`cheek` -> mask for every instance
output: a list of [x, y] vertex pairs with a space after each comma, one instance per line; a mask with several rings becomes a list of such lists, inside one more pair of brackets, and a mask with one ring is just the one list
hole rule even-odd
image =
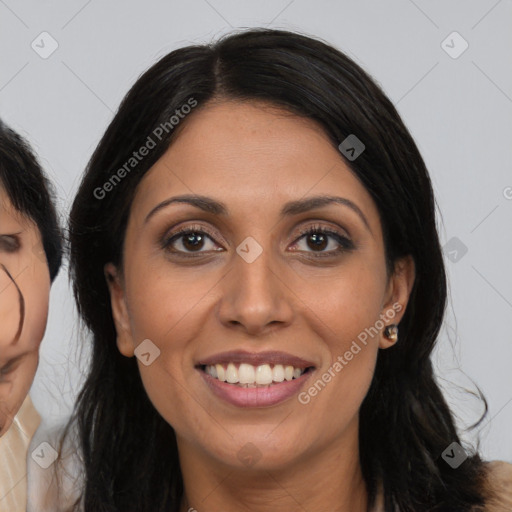
[[182, 334], [193, 325], [197, 324], [196, 314], [202, 310], [201, 301], [215, 285], [219, 278], [218, 274], [212, 271], [196, 269], [169, 269], [169, 264], [163, 263], [156, 268], [146, 265], [144, 273], [132, 272], [126, 278], [127, 287], [126, 291], [132, 334], [136, 345], [146, 338], [151, 339], [157, 345], [161, 344], [165, 346], [171, 342], [175, 348], [181, 339], [190, 338], [190, 334]]
[[50, 285], [48, 270], [46, 266], [38, 262], [31, 275], [26, 277], [19, 285], [24, 297], [25, 303], [25, 321], [24, 330], [22, 335], [30, 343], [34, 343], [39, 344], [44, 336], [48, 316]]
[[299, 398], [301, 403], [314, 415], [331, 416], [333, 428], [342, 428], [344, 424], [356, 415], [371, 383], [375, 367], [382, 324], [378, 323], [385, 286], [385, 280], [373, 269], [369, 270], [365, 264], [351, 266], [350, 272], [343, 272], [335, 279], [331, 281], [323, 293], [316, 292], [316, 304], [311, 294], [308, 304], [322, 322], [315, 325], [324, 341], [328, 355], [326, 364], [320, 369]]
[[[330, 439], [349, 425], [357, 417], [359, 409], [367, 393], [373, 377], [378, 351], [378, 335], [372, 340], [357, 337], [361, 334], [360, 325], [349, 325], [345, 322], [343, 326], [339, 326], [336, 332], [341, 332], [341, 336], [329, 338], [328, 347], [330, 360], [310, 378], [308, 384], [298, 396], [298, 400], [306, 415], [317, 418], [324, 425], [322, 428], [325, 439]], [[308, 424], [309, 434], [313, 436], [317, 433], [319, 421]]]
[[20, 319], [20, 312], [19, 295], [15, 286], [4, 271], [0, 269], [0, 323], [1, 327], [0, 338], [0, 350], [4, 347], [8, 346], [13, 340], [18, 330]]
[[23, 363], [16, 368], [12, 381], [12, 392], [19, 404], [21, 405], [29, 391], [37, 369], [39, 357], [38, 351], [34, 351], [30, 356], [27, 356]]
[[367, 328], [374, 325], [379, 316], [384, 295], [386, 282], [384, 270], [381, 272], [377, 262], [372, 266], [361, 259], [341, 271], [326, 282], [325, 286], [314, 288], [308, 285], [308, 293], [304, 296], [312, 310], [320, 317], [331, 330], [330, 335], [325, 334], [332, 351], [344, 351], [347, 341], [354, 339]]
[[201, 329], [204, 310], [200, 302], [216, 282], [209, 277], [186, 279], [177, 272], [172, 273], [152, 268], [142, 275], [131, 273], [125, 281], [127, 285], [126, 292], [132, 340], [135, 347], [148, 338], [160, 351], [157, 358], [147, 367], [138, 360], [139, 370], [146, 393], [156, 409], [172, 426], [176, 425], [177, 418], [187, 415], [190, 408], [190, 402], [193, 398], [186, 387], [185, 383], [194, 369], [184, 363], [190, 361], [193, 341]]

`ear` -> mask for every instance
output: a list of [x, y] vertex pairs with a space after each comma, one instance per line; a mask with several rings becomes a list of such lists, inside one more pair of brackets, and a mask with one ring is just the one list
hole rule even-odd
[[116, 267], [111, 263], [107, 263], [104, 268], [104, 272], [110, 294], [110, 298], [113, 318], [117, 335], [117, 345], [120, 352], [127, 357], [133, 357], [135, 349], [131, 333], [128, 309], [126, 303], [124, 287], [121, 275]]
[[[415, 280], [415, 267], [414, 260], [410, 254], [396, 261], [393, 273], [389, 278], [384, 302], [383, 303], [381, 316], [386, 326], [395, 324], [398, 325], [404, 315]], [[384, 328], [379, 344], [379, 348], [388, 348], [397, 342], [387, 338], [384, 334]]]

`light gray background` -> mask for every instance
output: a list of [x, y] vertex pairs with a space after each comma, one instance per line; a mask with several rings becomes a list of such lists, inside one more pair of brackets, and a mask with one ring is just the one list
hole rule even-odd
[[[440, 233], [444, 245], [455, 236], [469, 249], [466, 255], [446, 252], [451, 294], [446, 323], [435, 358], [437, 371], [448, 399], [460, 419], [461, 429], [477, 420], [482, 405], [460, 389], [480, 386], [489, 401], [490, 414], [479, 430], [484, 458], [512, 461], [512, 273], [510, 267], [512, 252], [512, 73], [510, 64], [512, 4], [511, 0], [453, 1], [398, 0], [388, 1], [281, 0], [247, 1], [223, 0], [161, 1], [37, 0], [30, 1], [0, 0], [0, 116], [29, 139], [56, 185], [61, 213], [64, 220], [84, 167], [120, 101], [139, 74], [167, 52], [184, 45], [207, 42], [237, 27], [266, 26], [296, 30], [325, 39], [344, 51], [374, 76], [395, 104], [421, 150], [433, 179], [440, 211]], [[87, 349], [80, 350], [84, 336], [79, 330], [65, 266], [54, 285], [47, 331], [41, 349], [41, 361], [31, 392], [36, 406], [47, 422], [57, 422], [69, 413], [87, 362]], [[45, 30], [58, 42], [58, 49], [45, 60], [30, 45]], [[456, 30], [470, 46], [457, 58], [450, 57], [440, 43]], [[452, 37], [444, 44], [459, 52], [462, 42]], [[476, 436], [467, 434], [463, 438], [472, 441]]]

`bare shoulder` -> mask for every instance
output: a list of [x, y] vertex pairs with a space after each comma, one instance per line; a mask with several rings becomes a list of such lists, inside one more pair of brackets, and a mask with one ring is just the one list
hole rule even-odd
[[485, 508], [485, 512], [508, 512], [512, 511], [512, 464], [504, 461], [491, 461], [486, 463], [487, 471], [487, 490], [490, 494]]

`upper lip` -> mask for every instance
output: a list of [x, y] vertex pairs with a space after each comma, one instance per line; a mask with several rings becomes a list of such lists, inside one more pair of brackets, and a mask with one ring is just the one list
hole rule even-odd
[[290, 365], [296, 368], [303, 368], [314, 367], [313, 363], [302, 358], [280, 351], [268, 351], [256, 353], [242, 350], [236, 350], [234, 351], [222, 352], [203, 359], [197, 362], [197, 366], [234, 363], [245, 363], [257, 366], [264, 364], [271, 364], [276, 365], [280, 364], [286, 366]]

